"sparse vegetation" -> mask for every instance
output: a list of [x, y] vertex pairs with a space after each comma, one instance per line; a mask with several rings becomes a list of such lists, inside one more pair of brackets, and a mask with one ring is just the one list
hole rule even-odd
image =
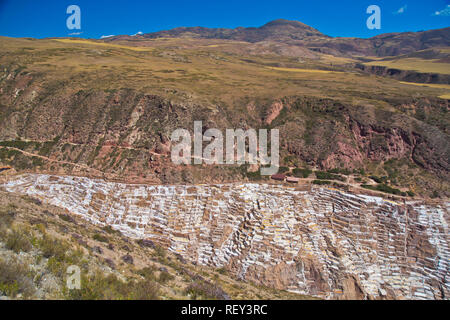
[[314, 180], [312, 183], [316, 185], [331, 185], [332, 183], [331, 181], [325, 180]]
[[104, 227], [101, 229], [109, 234], [117, 235], [121, 235], [121, 232], [118, 230], [113, 229], [110, 225]]
[[10, 204], [5, 208], [0, 208], [0, 229], [3, 228], [10, 227], [15, 218], [16, 214], [16, 207]]
[[159, 275], [158, 282], [162, 283], [163, 284], [174, 279], [174, 276], [173, 276], [168, 272], [164, 270], [162, 271], [161, 271]]
[[165, 249], [162, 247], [158, 245], [156, 245], [154, 250], [157, 257], [162, 258], [160, 259], [164, 259], [165, 258], [167, 253]]
[[102, 242], [106, 242], [104, 243], [108, 242], [108, 238], [105, 236], [101, 234], [97, 233], [95, 234], [94, 234], [92, 238], [97, 241]]
[[30, 251], [32, 249], [32, 245], [27, 231], [21, 229], [17, 227], [15, 227], [7, 234], [6, 238], [6, 242], [5, 244], [8, 249], [12, 250], [17, 253]]
[[294, 168], [293, 171], [293, 175], [296, 177], [303, 178], [307, 178], [312, 174], [312, 170], [308, 169]]
[[350, 175], [351, 173], [351, 171], [347, 169], [343, 168], [333, 168], [335, 169], [331, 169], [327, 171], [327, 172], [335, 174]]
[[388, 182], [388, 181], [387, 177], [379, 177], [372, 175], [370, 176], [369, 177], [369, 178], [375, 181], [375, 182], [380, 184], [384, 183], [384, 184]]
[[33, 284], [32, 275], [31, 271], [27, 269], [24, 265], [13, 260], [7, 260], [0, 257], [0, 295], [5, 295], [9, 296], [13, 298], [17, 298], [19, 294], [24, 298], [30, 298], [35, 291], [35, 288]]
[[67, 214], [61, 214], [63, 215], [59, 215], [59, 218], [65, 221], [70, 223], [74, 223], [75, 222], [74, 218]]
[[48, 258], [54, 258], [58, 261], [63, 261], [69, 249], [67, 245], [60, 241], [51, 237], [46, 234], [44, 234], [41, 239], [40, 238], [37, 242], [38, 247], [42, 252], [43, 257]]
[[345, 181], [345, 178], [340, 175], [335, 174], [327, 172], [319, 171], [315, 171], [315, 176], [316, 174], [317, 179], [322, 180], [334, 180]]
[[110, 274], [105, 276], [102, 272], [98, 272], [90, 276], [83, 276], [81, 280], [82, 282], [82, 288], [79, 290], [65, 290], [65, 294], [66, 298], [74, 300], [151, 300], [155, 300], [159, 299], [159, 287], [155, 282], [147, 280], [143, 281], [139, 281], [131, 280], [127, 282], [121, 280], [115, 275]]
[[393, 188], [387, 185], [383, 184], [377, 184], [376, 186], [363, 184], [361, 187], [368, 189], [382, 192], [397, 195], [402, 196], [406, 196], [407, 194], [407, 193], [395, 188]]
[[278, 173], [282, 174], [284, 173], [288, 173], [290, 170], [290, 168], [288, 167], [281, 166], [280, 168], [279, 166]]
[[186, 294], [190, 295], [191, 298], [195, 300], [205, 299], [220, 300], [228, 300], [229, 298], [228, 294], [217, 284], [214, 284], [204, 280], [197, 280], [188, 286], [185, 291]]
[[224, 267], [217, 269], [217, 271], [219, 274], [223, 275], [227, 274], [227, 271], [225, 267]]

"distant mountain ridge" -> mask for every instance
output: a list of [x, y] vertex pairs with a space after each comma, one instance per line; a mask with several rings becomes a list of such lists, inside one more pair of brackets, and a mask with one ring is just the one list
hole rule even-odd
[[[220, 28], [190, 27], [179, 27], [174, 29], [161, 31], [152, 33], [147, 33], [139, 36], [143, 38], [152, 39], [164, 37], [191, 38], [232, 40], [250, 42], [257, 42], [269, 40], [302, 40], [311, 37], [315, 37], [328, 38], [328, 36], [309, 26], [298, 21], [294, 21], [279, 19], [270, 22], [260, 27], [252, 27], [246, 28], [242, 27], [238, 27], [234, 29]], [[127, 36], [112, 37], [108, 40], [117, 40]]]
[[109, 42], [125, 40], [140, 40], [164, 38], [222, 39], [255, 43], [265, 41], [269, 41], [305, 47], [311, 50], [334, 55], [356, 56], [356, 55], [385, 57], [411, 53], [420, 50], [438, 47], [445, 47], [450, 46], [450, 28], [432, 30], [416, 32], [408, 32], [383, 34], [367, 39], [357, 38], [329, 37], [316, 29], [298, 21], [279, 19], [267, 23], [263, 26], [246, 28], [240, 27], [234, 29], [195, 27], [181, 27], [173, 29], [133, 36], [117, 36], [103, 40]]

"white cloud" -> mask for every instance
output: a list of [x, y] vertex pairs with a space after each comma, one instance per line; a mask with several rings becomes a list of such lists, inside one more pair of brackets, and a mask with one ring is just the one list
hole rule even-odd
[[115, 36], [113, 35], [103, 35], [99, 38], [102, 39], [109, 38]]
[[440, 11], [437, 11], [433, 14], [431, 15], [436, 16], [450, 16], [450, 5], [447, 5], [447, 7]]
[[402, 14], [406, 11], [407, 7], [407, 5], [405, 5], [403, 6], [396, 11], [392, 13], [396, 15], [398, 14]]
[[144, 33], [141, 31], [139, 31], [135, 34], [131, 36], [141, 35]]

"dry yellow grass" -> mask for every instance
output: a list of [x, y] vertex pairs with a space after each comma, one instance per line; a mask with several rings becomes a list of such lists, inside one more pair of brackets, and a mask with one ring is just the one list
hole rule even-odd
[[100, 46], [114, 48], [126, 49], [135, 51], [146, 52], [154, 50], [152, 48], [142, 47], [136, 47], [120, 45], [116, 44], [112, 44], [87, 40], [83, 40], [65, 39], [55, 39], [55, 41], [66, 43], [80, 44], [84, 44]]
[[342, 73], [344, 72], [332, 71], [325, 70], [311, 69], [292, 68], [273, 67], [267, 67], [270, 69], [278, 71], [296, 72], [305, 73], [319, 73], [323, 74], [338, 73]]
[[416, 58], [403, 58], [405, 59], [400, 59], [385, 61], [372, 61], [364, 64], [370, 66], [382, 66], [395, 69], [415, 71], [425, 73], [431, 73], [450, 74], [450, 64], [439, 62], [436, 60], [428, 60]]
[[[197, 103], [216, 106], [222, 104], [232, 105], [241, 104], [249, 97], [256, 97], [261, 101], [267, 101], [288, 96], [302, 95], [336, 99], [353, 104], [369, 104], [390, 107], [387, 103], [381, 101], [376, 97], [383, 96], [408, 97], [418, 92], [431, 96], [447, 94], [442, 88], [421, 87], [411, 85], [407, 86], [393, 79], [375, 77], [371, 75], [359, 74], [349, 67], [348, 72], [325, 70], [329, 65], [320, 60], [305, 59], [301, 63], [296, 59], [274, 55], [250, 55], [234, 51], [234, 47], [239, 48], [245, 45], [235, 41], [204, 40], [192, 39], [158, 39], [144, 42], [148, 47], [135, 47], [126, 43], [114, 44], [82, 39], [55, 39], [37, 40], [5, 38], [0, 37], [0, 53], [5, 64], [11, 62], [25, 66], [27, 71], [42, 73], [55, 81], [66, 81], [70, 76], [73, 90], [87, 89], [114, 90], [124, 88], [130, 88], [164, 96], [176, 101], [184, 101], [187, 94]], [[362, 97], [361, 92], [367, 93]]]
[[436, 84], [422, 83], [418, 83], [408, 82], [400, 81], [400, 83], [405, 84], [413, 85], [418, 86], [429, 87], [433, 88], [446, 89], [450, 90], [450, 85], [446, 84]]
[[436, 89], [440, 89], [449, 90], [449, 92], [442, 94], [441, 95], [442, 91], [439, 93], [435, 95], [439, 97], [439, 98], [446, 99], [450, 99], [450, 90], [450, 85], [444, 84], [435, 84], [421, 83], [417, 83], [409, 82], [399, 81], [399, 83], [407, 85], [430, 88]]
[[322, 54], [320, 57], [320, 61], [326, 63], [330, 63], [334, 64], [339, 65], [345, 64], [352, 63], [356, 62], [356, 60], [349, 58], [341, 57], [337, 57], [330, 55], [326, 54]]

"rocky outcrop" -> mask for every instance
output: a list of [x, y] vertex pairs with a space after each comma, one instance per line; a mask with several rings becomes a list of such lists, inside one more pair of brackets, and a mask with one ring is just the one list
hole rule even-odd
[[267, 115], [264, 122], [266, 123], [264, 124], [270, 125], [280, 114], [284, 107], [283, 103], [276, 101], [270, 107], [267, 113]]
[[448, 232], [450, 202], [429, 204], [418, 201], [399, 203], [377, 197], [351, 194], [325, 188], [308, 189], [265, 184], [204, 185], [155, 186], [119, 184], [85, 178], [38, 175], [21, 175], [2, 185], [7, 191], [26, 194], [63, 208], [95, 224], [108, 225], [131, 237], [149, 240], [162, 246], [193, 263], [227, 269], [238, 278], [263, 284], [272, 287], [325, 298], [342, 299], [448, 299], [450, 295], [450, 259]]

